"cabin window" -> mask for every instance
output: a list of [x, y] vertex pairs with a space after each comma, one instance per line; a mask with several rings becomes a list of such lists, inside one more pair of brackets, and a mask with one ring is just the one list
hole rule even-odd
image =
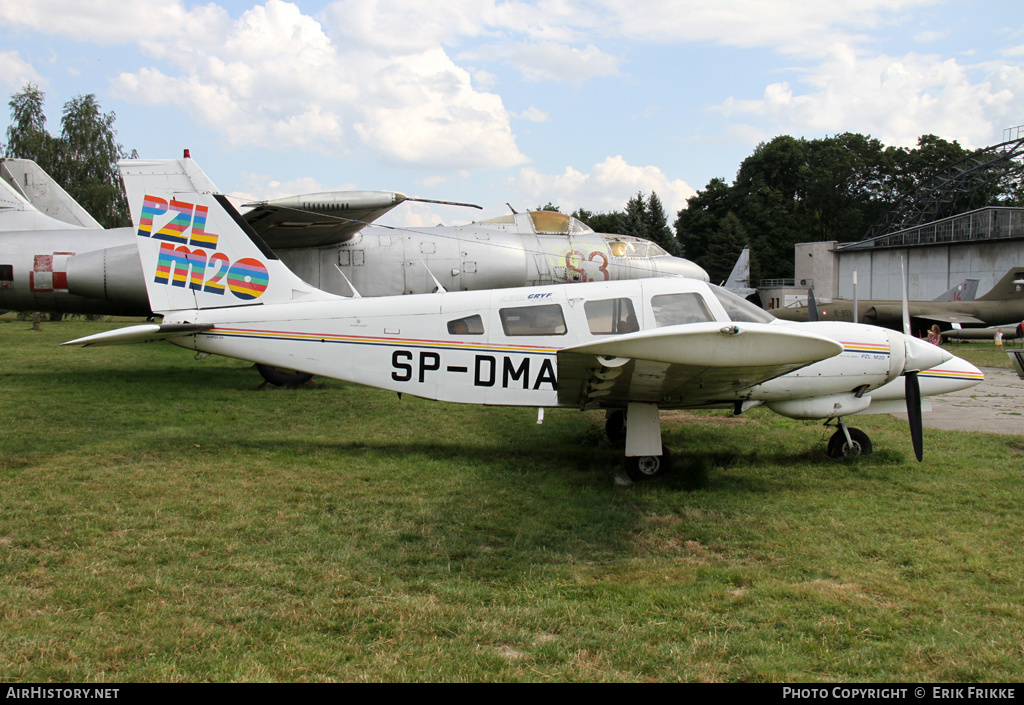
[[701, 296], [696, 293], [678, 293], [674, 294], [658, 295], [652, 297], [652, 304], [655, 320], [659, 327], [693, 323], [714, 322], [715, 319]]
[[0, 267], [0, 281], [13, 281], [13, 265], [7, 264], [2, 264]]
[[589, 301], [585, 303], [584, 308], [591, 333], [595, 335], [624, 334], [639, 331], [638, 320], [631, 300], [627, 298], [616, 298], [603, 300]]
[[564, 335], [566, 331], [566, 327], [560, 304], [556, 304], [499, 309], [499, 313], [505, 334], [509, 336], [531, 336]]
[[479, 314], [470, 316], [450, 321], [447, 324], [448, 333], [454, 335], [483, 335], [484, 329], [482, 319]]

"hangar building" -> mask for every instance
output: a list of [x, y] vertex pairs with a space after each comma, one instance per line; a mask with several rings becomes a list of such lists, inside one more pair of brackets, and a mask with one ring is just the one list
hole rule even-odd
[[908, 275], [908, 292], [910, 300], [930, 300], [968, 278], [978, 278], [978, 296], [987, 293], [1010, 268], [1024, 266], [1024, 208], [986, 207], [977, 210], [854, 243], [819, 242], [798, 244], [795, 249], [794, 281], [790, 282], [762, 282], [761, 295], [764, 302], [774, 301], [776, 308], [806, 297], [808, 287], [813, 287], [816, 298], [854, 298], [854, 275], [857, 281], [857, 299], [901, 299], [901, 258]]
[[794, 281], [762, 281], [758, 291], [766, 308], [781, 307], [806, 298], [808, 289], [813, 287], [816, 298], [877, 299], [901, 300], [903, 271], [907, 272], [909, 300], [931, 300], [967, 279], [978, 279], [977, 296], [987, 293], [1011, 268], [1024, 266], [1024, 208], [985, 206], [940, 219], [943, 211], [963, 210], [962, 205], [989, 203], [993, 187], [1020, 182], [1024, 171], [1024, 125], [1005, 130], [1003, 143], [976, 151], [938, 173], [909, 192], [876, 224], [862, 241], [849, 243], [823, 242], [798, 244], [795, 249]]

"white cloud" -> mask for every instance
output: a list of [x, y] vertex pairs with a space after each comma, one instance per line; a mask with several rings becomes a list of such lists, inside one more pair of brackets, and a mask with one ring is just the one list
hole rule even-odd
[[682, 180], [671, 179], [655, 166], [638, 167], [628, 164], [622, 156], [612, 156], [595, 165], [587, 175], [567, 166], [561, 174], [543, 174], [531, 167], [521, 169], [519, 175], [508, 180], [508, 185], [520, 201], [532, 205], [549, 202], [559, 206], [563, 212], [571, 212], [579, 208], [600, 212], [622, 210], [628, 200], [639, 192], [645, 193], [656, 192], [663, 203], [667, 213], [672, 214], [684, 207], [686, 199], [695, 194], [695, 190]]
[[[373, 36], [366, 36], [355, 46], [327, 35], [324, 26], [288, 2], [269, 0], [244, 12], [237, 20], [223, 23], [224, 15], [208, 10], [222, 35], [215, 41], [190, 42], [186, 26], [167, 27], [164, 34], [149, 32], [145, 50], [175, 67], [172, 73], [153, 67], [119, 75], [113, 84], [119, 98], [156, 104], [172, 104], [187, 109], [197, 120], [218, 130], [230, 144], [269, 144], [339, 154], [359, 149], [399, 164], [472, 169], [505, 168], [527, 161], [516, 147], [509, 116], [499, 96], [474, 89], [468, 72], [456, 65], [441, 48], [424, 38], [432, 34], [429, 27], [416, 40], [403, 41], [390, 34], [368, 49]], [[367, 13], [355, 13], [367, 33], [376, 26]], [[361, 29], [358, 22], [346, 29], [349, 34]], [[355, 9], [373, 8], [372, 4], [355, 4]]]
[[604, 32], [636, 41], [667, 43], [709, 41], [721, 45], [745, 48], [770, 48], [789, 53], [805, 54], [838, 41], [847, 41], [896, 18], [902, 13], [917, 6], [936, 4], [936, 0], [863, 0], [854, 4], [843, 0], [732, 0], [728, 2], [708, 2], [704, 0], [647, 0], [640, 6], [633, 0], [604, 0], [593, 13], [580, 12], [579, 25], [594, 25]]
[[521, 119], [533, 122], [543, 123], [548, 121], [550, 116], [547, 112], [539, 109], [532, 105], [531, 107], [520, 113], [516, 116]]
[[194, 28], [201, 28], [209, 21], [211, 12], [224, 13], [213, 4], [200, 7], [191, 12], [185, 10], [180, 0], [134, 0], [130, 3], [119, 0], [91, 0], [87, 3], [73, 0], [0, 0], [0, 23], [12, 26], [21, 26], [49, 34], [58, 34], [75, 40], [93, 42], [105, 45], [134, 42], [137, 37], [161, 34], [169, 30], [175, 32], [191, 24]]
[[[881, 55], [875, 47], [899, 38], [938, 43], [931, 25], [956, 28], [948, 22], [908, 22], [942, 4], [940, 0], [736, 0], [726, 3], [697, 0], [532, 0], [451, 0], [440, 4], [415, 0], [339, 0], [326, 4], [315, 17], [282, 0], [267, 0], [240, 13], [214, 4], [191, 5], [182, 0], [31, 0], [0, 0], [0, 26], [99, 44], [133, 43], [152, 60], [115, 78], [116, 97], [186, 111], [196, 122], [216, 129], [228, 145], [271, 145], [338, 155], [369, 153], [393, 164], [451, 170], [508, 168], [528, 162], [517, 146], [511, 119], [542, 121], [558, 108], [531, 96], [529, 109], [511, 116], [494, 87], [508, 88], [509, 79], [488, 61], [516, 68], [525, 80], [581, 84], [594, 77], [627, 74], [646, 46], [704, 43], [756, 50], [746, 58], [785, 55], [787, 64], [756, 99], [741, 94], [716, 106], [729, 119], [720, 126], [720, 135], [735, 135], [738, 122], [749, 123], [746, 135], [861, 131], [895, 144], [910, 144], [924, 131], [972, 144], [990, 144], [1003, 126], [1021, 121], [1020, 34], [1012, 28], [1002, 35], [1007, 48], [976, 46], [1001, 63], [965, 65], [966, 48], [954, 60], [947, 55]], [[0, 55], [3, 78], [38, 75], [19, 55], [8, 51]], [[678, 71], [670, 63], [657, 70]]]
[[559, 81], [573, 83], [581, 83], [593, 77], [619, 75], [620, 59], [599, 49], [592, 43], [581, 49], [555, 42], [548, 41], [493, 44], [460, 54], [459, 59], [476, 59], [503, 60], [515, 66], [527, 81]]
[[45, 82], [35, 69], [28, 63], [21, 59], [17, 51], [1, 51], [0, 56], [0, 80], [4, 85], [13, 90], [20, 90], [27, 82], [42, 86]]
[[981, 81], [971, 77], [981, 67], [968, 67], [940, 56], [909, 54], [901, 57], [881, 56], [858, 57], [848, 46], [832, 47], [829, 58], [801, 80], [803, 91], [795, 90], [787, 81], [769, 85], [759, 100], [728, 100], [718, 108], [727, 115], [751, 115], [770, 121], [780, 133], [815, 134], [853, 131], [871, 134], [887, 144], [913, 146], [921, 134], [931, 133], [958, 140], [966, 146], [975, 147], [995, 143], [1003, 127], [1018, 119], [1024, 105], [1019, 96], [1024, 96], [1024, 72], [1017, 66], [989, 66]]

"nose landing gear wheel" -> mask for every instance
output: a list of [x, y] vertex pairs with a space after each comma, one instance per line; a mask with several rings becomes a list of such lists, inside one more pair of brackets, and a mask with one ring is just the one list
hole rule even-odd
[[828, 443], [827, 452], [829, 457], [838, 459], [863, 455], [870, 455], [872, 451], [872, 443], [865, 432], [855, 428], [847, 428], [850, 436], [849, 442], [842, 429], [835, 432]]

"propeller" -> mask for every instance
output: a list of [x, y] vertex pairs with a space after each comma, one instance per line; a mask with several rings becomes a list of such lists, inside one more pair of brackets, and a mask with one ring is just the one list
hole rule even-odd
[[922, 361], [913, 354], [913, 349], [925, 344], [920, 341], [916, 341], [912, 336], [911, 331], [906, 274], [901, 256], [902, 290], [902, 301], [903, 333], [906, 339], [907, 353], [907, 362], [904, 370], [906, 403], [912, 443], [916, 458], [920, 463], [923, 458], [923, 426], [920, 387], [918, 376], [920, 369], [927, 369], [932, 366]]
[[818, 321], [819, 317], [816, 305], [816, 301], [813, 292], [813, 288], [809, 288], [807, 296], [808, 320], [814, 322]]
[[916, 458], [920, 462], [923, 457], [923, 425], [920, 389], [917, 370], [905, 372], [905, 391], [907, 410], [912, 442]]

